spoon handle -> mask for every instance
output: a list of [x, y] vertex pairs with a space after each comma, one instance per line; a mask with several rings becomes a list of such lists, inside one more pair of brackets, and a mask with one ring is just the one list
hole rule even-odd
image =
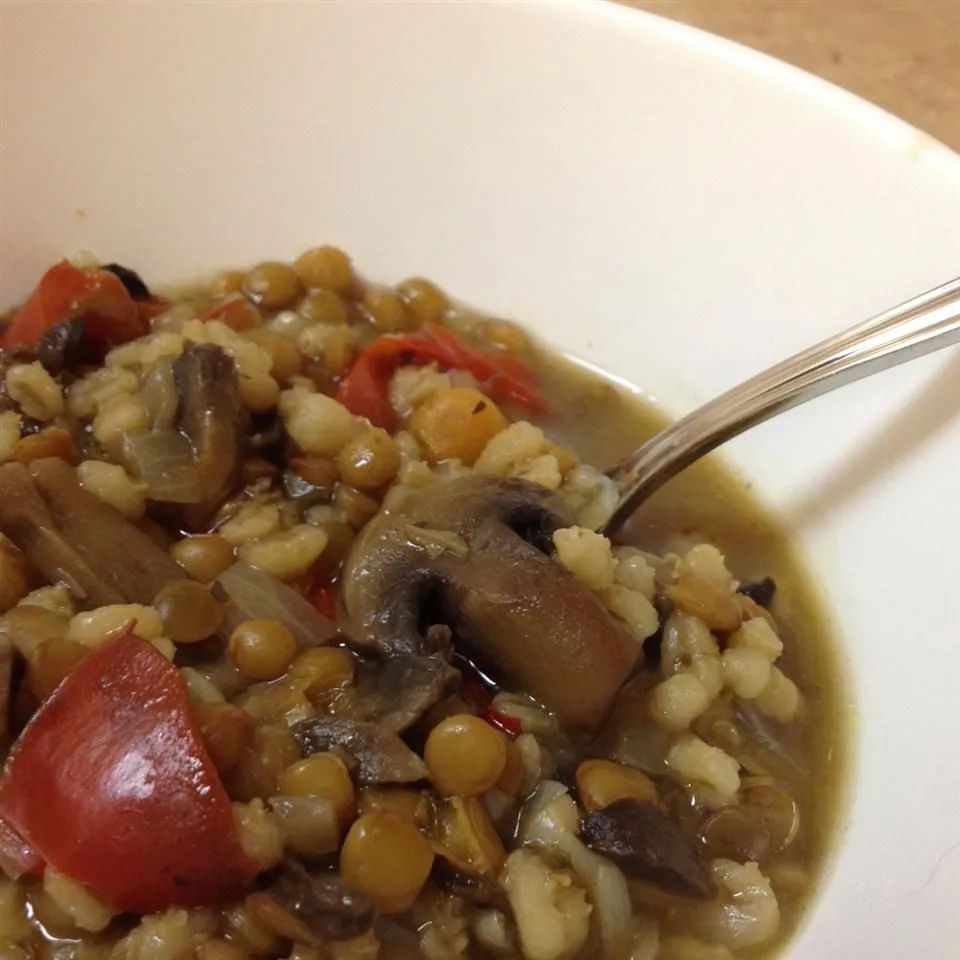
[[749, 379], [683, 417], [645, 443], [610, 473], [620, 489], [620, 500], [604, 531], [610, 534], [625, 522], [640, 503], [682, 469], [734, 436], [759, 423], [843, 385], [960, 342], [960, 276], [823, 341]]

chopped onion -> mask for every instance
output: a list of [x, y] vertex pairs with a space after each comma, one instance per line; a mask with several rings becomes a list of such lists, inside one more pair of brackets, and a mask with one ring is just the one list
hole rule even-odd
[[204, 497], [199, 475], [190, 443], [185, 437], [172, 429], [152, 431], [124, 436], [123, 455], [126, 463], [139, 479], [146, 483], [148, 497], [161, 502], [191, 504], [200, 503]]
[[788, 744], [778, 733], [776, 722], [764, 716], [754, 704], [748, 701], [738, 700], [735, 707], [735, 715], [741, 722], [748, 743], [753, 749], [746, 749], [744, 758], [736, 757], [743, 766], [760, 775], [774, 775], [793, 785], [803, 783], [808, 773], [800, 760]]
[[577, 836], [579, 821], [577, 808], [566, 787], [556, 781], [543, 781], [526, 805], [520, 820], [519, 837], [521, 841], [551, 850], [565, 859], [590, 895], [605, 956], [614, 960], [626, 957], [632, 945], [636, 929], [629, 889], [624, 875], [616, 865], [588, 849]]
[[232, 565], [215, 581], [227, 595], [228, 603], [225, 610], [224, 630], [229, 633], [245, 619], [266, 619], [279, 621], [292, 632], [300, 648], [320, 646], [328, 643], [337, 633], [337, 622], [321, 614], [297, 591], [254, 567], [239, 562]]
[[224, 695], [212, 680], [207, 676], [191, 667], [183, 667], [180, 672], [186, 682], [189, 696], [192, 703], [197, 704], [204, 704], [225, 703]]
[[173, 358], [166, 356], [158, 359], [144, 375], [140, 396], [147, 410], [153, 429], [167, 430], [173, 427], [180, 401], [176, 388], [174, 377]]

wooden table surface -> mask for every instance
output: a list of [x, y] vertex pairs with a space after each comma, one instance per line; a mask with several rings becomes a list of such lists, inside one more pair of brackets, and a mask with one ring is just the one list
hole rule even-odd
[[846, 88], [896, 114], [960, 152], [960, 0], [622, 0], [629, 5], [678, 20], [743, 43], [801, 67]]

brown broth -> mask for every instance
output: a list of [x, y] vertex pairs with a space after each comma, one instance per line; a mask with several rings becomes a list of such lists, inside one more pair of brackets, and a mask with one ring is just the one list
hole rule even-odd
[[[772, 576], [778, 586], [772, 607], [785, 647], [779, 664], [800, 687], [810, 713], [800, 746], [810, 767], [809, 788], [798, 798], [804, 825], [790, 852], [808, 870], [812, 883], [799, 895], [777, 891], [781, 912], [781, 931], [772, 945], [735, 951], [738, 957], [774, 958], [785, 948], [808, 913], [837, 845], [849, 764], [849, 710], [840, 657], [829, 628], [829, 618], [789, 532], [757, 496], [751, 485], [715, 454], [690, 466], [650, 498], [633, 517], [618, 539], [657, 554], [669, 551], [679, 539], [712, 543], [722, 550], [735, 577], [746, 582]], [[579, 364], [541, 348], [536, 357], [544, 391], [557, 412], [545, 426], [554, 438], [570, 445], [587, 462], [603, 470], [612, 466], [670, 422], [664, 413], [645, 400]]]

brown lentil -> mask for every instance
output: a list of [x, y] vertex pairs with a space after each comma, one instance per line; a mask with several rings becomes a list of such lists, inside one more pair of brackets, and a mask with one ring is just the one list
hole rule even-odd
[[341, 298], [330, 290], [318, 289], [310, 292], [298, 304], [297, 311], [308, 320], [319, 323], [333, 325], [343, 325], [348, 323], [348, 312]]
[[295, 269], [287, 264], [276, 262], [262, 262], [246, 273], [243, 283], [243, 291], [253, 303], [271, 309], [283, 308], [298, 298], [302, 292], [301, 282]]
[[159, 614], [164, 627], [164, 634], [175, 643], [182, 644], [196, 643], [213, 635], [223, 622], [223, 608], [204, 585], [194, 580], [184, 579], [168, 582], [155, 597], [153, 605]]
[[301, 375], [303, 371], [303, 361], [296, 347], [289, 339], [270, 329], [263, 328], [248, 332], [247, 338], [262, 348], [269, 356], [271, 360], [270, 374], [284, 386], [294, 377]]
[[306, 251], [295, 261], [295, 268], [304, 286], [310, 290], [321, 289], [344, 295], [350, 292], [354, 283], [353, 269], [349, 258], [341, 249], [331, 246], [321, 246]]
[[248, 332], [262, 327], [263, 318], [256, 306], [244, 298], [238, 298], [217, 308], [215, 319], [238, 332]]
[[340, 854], [340, 871], [345, 882], [370, 896], [382, 912], [388, 914], [401, 913], [412, 906], [428, 878], [434, 857], [430, 844], [408, 817], [389, 811], [374, 811], [355, 820], [345, 840]]
[[170, 550], [172, 559], [182, 567], [190, 577], [202, 583], [208, 583], [215, 579], [229, 567], [235, 560], [234, 548], [226, 539], [217, 534], [201, 534], [182, 539], [174, 543]]
[[409, 428], [420, 444], [426, 460], [434, 463], [449, 459], [459, 459], [468, 466], [473, 465], [489, 441], [507, 426], [507, 420], [495, 403], [476, 389], [468, 388], [453, 388], [436, 392], [417, 408], [410, 420]]
[[372, 287], [366, 290], [362, 299], [362, 309], [371, 322], [381, 331], [385, 333], [395, 333], [409, 330], [413, 325], [413, 319], [399, 295], [388, 289]]
[[324, 345], [323, 363], [324, 369], [330, 376], [338, 377], [346, 372], [356, 353], [356, 343], [351, 329], [344, 326], [336, 329], [329, 334]]
[[362, 491], [376, 490], [392, 482], [400, 468], [400, 454], [396, 443], [387, 431], [379, 428], [371, 428], [357, 435], [342, 448], [338, 456], [339, 469], [344, 482]]
[[296, 653], [296, 640], [288, 628], [275, 620], [247, 620], [238, 625], [231, 635], [228, 646], [230, 657], [244, 676], [255, 681], [272, 680], [282, 676], [288, 669]]
[[235, 270], [219, 273], [211, 285], [211, 292], [218, 297], [224, 297], [241, 291], [245, 274], [243, 271]]
[[494, 786], [502, 774], [507, 762], [507, 751], [503, 736], [490, 725], [478, 717], [468, 714], [460, 714], [446, 718], [436, 725], [428, 736], [424, 752], [424, 758], [432, 779], [439, 792], [446, 796], [456, 795], [466, 797], [480, 795]]
[[280, 792], [285, 795], [319, 797], [330, 801], [341, 824], [346, 825], [354, 818], [356, 811], [356, 799], [352, 780], [345, 764], [337, 755], [329, 752], [322, 752], [310, 756], [296, 762], [283, 771], [279, 783]]
[[303, 679], [309, 681], [308, 694], [322, 693], [351, 683], [354, 676], [354, 659], [345, 649], [334, 647], [318, 647], [301, 652], [291, 665], [289, 673], [292, 678]]
[[414, 277], [400, 283], [397, 288], [399, 294], [417, 325], [440, 322], [449, 306], [449, 301], [443, 292], [430, 281], [420, 277]]

